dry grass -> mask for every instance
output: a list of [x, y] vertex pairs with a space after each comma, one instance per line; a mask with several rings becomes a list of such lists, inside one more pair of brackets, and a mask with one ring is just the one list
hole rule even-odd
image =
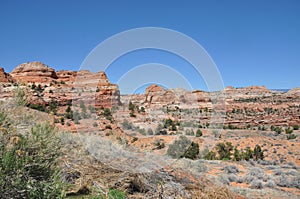
[[216, 186], [208, 188], [207, 188], [203, 190], [192, 191], [191, 194], [192, 198], [199, 199], [230, 199], [241, 198], [234, 194], [226, 187], [221, 187]]

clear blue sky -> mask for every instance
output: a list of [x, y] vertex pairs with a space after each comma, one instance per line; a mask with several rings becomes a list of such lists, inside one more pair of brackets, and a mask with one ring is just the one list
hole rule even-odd
[[[233, 85], [237, 87], [253, 85], [264, 85], [270, 88], [291, 88], [300, 86], [300, 1], [293, 0], [221, 1], [206, 0], [190, 1], [112, 1], [90, 1], [56, 0], [42, 1], [0, 0], [0, 65], [9, 72], [20, 63], [38, 60], [58, 70], [64, 69], [77, 70], [90, 51], [102, 41], [115, 34], [129, 29], [148, 26], [169, 28], [183, 33], [193, 38], [203, 46], [215, 62], [221, 73], [225, 86]], [[129, 69], [137, 65], [152, 62], [156, 62], [179, 68], [184, 61], [166, 53], [153, 50], [134, 52], [119, 59], [113, 64], [123, 66]], [[116, 68], [106, 71], [113, 82], [121, 76], [121, 72]], [[193, 86], [203, 90], [202, 84], [198, 82], [192, 82]]]

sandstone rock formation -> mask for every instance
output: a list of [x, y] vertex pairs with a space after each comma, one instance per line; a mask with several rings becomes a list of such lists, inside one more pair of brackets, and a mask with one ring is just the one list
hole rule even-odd
[[77, 72], [69, 70], [62, 70], [57, 72], [56, 71], [57, 78], [58, 76], [58, 81], [61, 82], [61, 81], [66, 82], [74, 82], [74, 81], [76, 77]]
[[159, 92], [164, 90], [164, 88], [155, 84], [151, 85], [146, 88], [146, 94], [148, 94], [154, 92]]
[[103, 71], [100, 71], [100, 72], [96, 74], [99, 76], [99, 80], [97, 86], [95, 101], [95, 107], [100, 108], [102, 107], [107, 108], [107, 107], [110, 108], [114, 106], [117, 106], [121, 104], [120, 99], [120, 92], [118, 86], [118, 85], [110, 83], [106, 75]]
[[8, 73], [7, 74], [4, 70], [4, 68], [0, 68], [0, 82], [6, 83], [9, 82], [13, 82], [13, 80], [12, 76]]
[[35, 82], [44, 83], [48, 83], [52, 81], [53, 80], [57, 79], [57, 76], [55, 70], [40, 62], [29, 62], [18, 65], [11, 73], [11, 74], [16, 81], [19, 82], [31, 82], [31, 83]]

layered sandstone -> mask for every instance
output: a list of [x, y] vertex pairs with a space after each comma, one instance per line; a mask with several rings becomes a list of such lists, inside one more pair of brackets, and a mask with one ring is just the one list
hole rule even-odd
[[18, 82], [25, 82], [30, 83], [28, 82], [34, 83], [38, 82], [39, 83], [47, 83], [57, 79], [58, 78], [56, 74], [55, 70], [40, 62], [29, 62], [18, 65], [11, 73], [12, 77]]
[[0, 82], [6, 83], [11, 82], [13, 82], [13, 78], [10, 74], [5, 72], [4, 69], [5, 68], [0, 68]]

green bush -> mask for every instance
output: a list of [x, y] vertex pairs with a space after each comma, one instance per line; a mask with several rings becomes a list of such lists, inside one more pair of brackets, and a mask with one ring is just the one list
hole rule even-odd
[[294, 131], [295, 130], [299, 130], [299, 126], [300, 125], [296, 124], [294, 125], [293, 126]]
[[168, 149], [167, 152], [168, 155], [174, 158], [181, 158], [185, 157], [186, 158], [195, 159], [199, 153], [199, 145], [196, 143], [192, 142], [185, 136], [180, 136], [179, 139], [174, 141], [173, 144], [170, 144]]
[[285, 129], [286, 134], [290, 134], [293, 133], [293, 129], [292, 129], [289, 127]]
[[108, 198], [111, 199], [125, 199], [125, 194], [122, 192], [118, 190], [114, 189], [110, 189], [108, 194]]
[[288, 134], [287, 137], [288, 140], [293, 139], [295, 139], [297, 136], [294, 134]]
[[228, 142], [224, 143], [218, 143], [217, 146], [216, 146], [219, 157], [220, 160], [229, 159], [230, 159], [231, 153], [231, 152], [233, 149], [232, 143]]
[[259, 159], [263, 160], [264, 158], [263, 152], [260, 146], [258, 145], [256, 145], [254, 149], [253, 154], [254, 160], [259, 160]]
[[248, 161], [253, 158], [253, 152], [250, 147], [247, 147], [245, 153], [243, 150], [242, 155], [242, 156], [244, 160]]
[[93, 127], [97, 127], [98, 125], [99, 124], [95, 121], [93, 124]]
[[242, 160], [242, 155], [239, 150], [235, 147], [234, 149], [233, 158], [234, 161], [238, 161]]
[[63, 185], [60, 178], [60, 172], [57, 163], [57, 159], [60, 154], [60, 141], [56, 136], [54, 127], [48, 124], [37, 125], [36, 127], [32, 128], [30, 133], [22, 135], [13, 134], [9, 127], [10, 126], [5, 115], [2, 111], [0, 114], [1, 135], [0, 154], [0, 198], [64, 198]]
[[199, 128], [196, 132], [196, 137], [201, 137], [203, 135], [201, 130]]
[[122, 128], [126, 130], [129, 130], [134, 129], [134, 125], [130, 122], [128, 120], [124, 119], [122, 123]]
[[14, 93], [14, 97], [18, 106], [23, 106], [27, 105], [28, 101], [26, 94], [26, 90], [21, 88], [20, 89], [19, 85]]
[[216, 157], [216, 153], [212, 151], [210, 151], [204, 155], [204, 159], [209, 160], [216, 160], [217, 158]]

